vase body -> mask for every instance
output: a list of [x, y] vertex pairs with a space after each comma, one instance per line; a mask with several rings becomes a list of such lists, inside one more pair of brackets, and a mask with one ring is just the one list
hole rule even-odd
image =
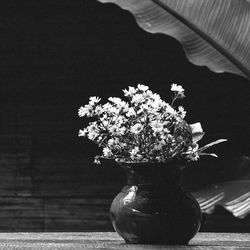
[[180, 185], [181, 183], [181, 168], [177, 165], [173, 163], [169, 164], [156, 164], [142, 163], [130, 164], [123, 163], [122, 165], [127, 175], [127, 184], [117, 196], [113, 200], [110, 211], [110, 215], [113, 226], [116, 231], [127, 243], [150, 244], [188, 244], [189, 240], [197, 233], [200, 227], [201, 219], [201, 211], [199, 205], [195, 199], [191, 194], [184, 192]]

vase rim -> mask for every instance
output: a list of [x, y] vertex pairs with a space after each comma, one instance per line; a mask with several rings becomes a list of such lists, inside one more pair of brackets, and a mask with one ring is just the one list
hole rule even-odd
[[143, 162], [134, 162], [128, 161], [116, 160], [116, 163], [122, 167], [131, 168], [139, 166], [138, 167], [142, 166], [141, 167], [145, 166], [154, 168], [156, 166], [160, 168], [160, 167], [165, 168], [167, 168], [167, 165], [177, 165], [175, 166], [181, 169], [183, 169], [187, 164], [186, 162], [182, 162], [175, 160], [171, 160], [164, 162], [151, 162], [147, 161]]

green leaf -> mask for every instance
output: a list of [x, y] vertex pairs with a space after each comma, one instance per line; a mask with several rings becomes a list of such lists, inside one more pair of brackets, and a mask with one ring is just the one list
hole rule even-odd
[[97, 0], [103, 3], [114, 3], [131, 12], [135, 17], [138, 24], [145, 30], [152, 33], [162, 33], [173, 37], [182, 43], [188, 59], [196, 65], [202, 66], [206, 66], [213, 71], [218, 73], [225, 72], [229, 72], [250, 78], [250, 5], [249, 0]]
[[[241, 218], [245, 218], [250, 212], [250, 156], [243, 156], [232, 159], [220, 163], [221, 167], [217, 165], [212, 175], [208, 170], [209, 169], [212, 171], [211, 165], [207, 167], [209, 168], [204, 168], [204, 165], [199, 167], [200, 171], [199, 176], [200, 180], [203, 184], [203, 187], [199, 188], [199, 189], [192, 193], [199, 203], [203, 213], [211, 214], [214, 210], [216, 206], [222, 206], [236, 217]], [[207, 181], [212, 181], [213, 184], [206, 185]], [[217, 181], [209, 180], [209, 176]], [[196, 167], [196, 173], [198, 170]], [[203, 173], [203, 178], [201, 173]]]
[[212, 153], [199, 153], [200, 156], [211, 156], [217, 158], [218, 156], [216, 154]]
[[215, 145], [220, 143], [225, 142], [228, 140], [226, 139], [219, 139], [206, 145], [199, 149], [198, 152], [202, 152], [207, 149]]
[[205, 131], [204, 133], [200, 123], [198, 122], [194, 124], [191, 124], [189, 125], [191, 129], [192, 137], [192, 141], [195, 143], [202, 139], [205, 134]]
[[192, 134], [192, 140], [195, 144], [196, 143], [202, 139], [205, 134], [205, 132], [200, 132], [202, 133], [196, 133]]

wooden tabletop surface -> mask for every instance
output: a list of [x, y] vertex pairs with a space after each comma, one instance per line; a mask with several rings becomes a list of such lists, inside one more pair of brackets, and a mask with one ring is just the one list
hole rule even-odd
[[200, 250], [207, 249], [229, 250], [234, 249], [250, 249], [250, 233], [198, 233], [190, 242], [188, 246], [145, 245], [125, 244], [123, 240], [115, 233], [111, 232], [98, 232], [78, 233], [80, 232], [64, 233], [58, 232], [56, 233], [0, 233], [0, 249], [37, 249], [35, 250], [44, 249], [68, 249], [72, 250], [77, 249], [114, 249], [118, 250], [123, 249], [131, 249], [135, 250], [140, 249], [198, 249]]

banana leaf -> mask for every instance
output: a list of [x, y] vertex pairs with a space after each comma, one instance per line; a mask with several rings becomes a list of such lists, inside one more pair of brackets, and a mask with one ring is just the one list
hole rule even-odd
[[[230, 212], [236, 217], [244, 219], [250, 212], [250, 156], [241, 156], [243, 157], [238, 157], [231, 160], [222, 164], [221, 172], [221, 176], [216, 183], [211, 184], [192, 193], [199, 203], [203, 213], [211, 214], [214, 210], [216, 206], [221, 206]], [[204, 177], [204, 182], [208, 181], [208, 177]], [[212, 173], [211, 177], [215, 175]]]
[[184, 49], [187, 57], [193, 64], [201, 66], [206, 66], [211, 70], [218, 73], [227, 72], [240, 75], [250, 79], [250, 5], [249, 0], [97, 0], [103, 3], [112, 3], [116, 4], [122, 8], [131, 12], [134, 16], [138, 24], [145, 30], [152, 33], [162, 33], [173, 37], [182, 43]]

